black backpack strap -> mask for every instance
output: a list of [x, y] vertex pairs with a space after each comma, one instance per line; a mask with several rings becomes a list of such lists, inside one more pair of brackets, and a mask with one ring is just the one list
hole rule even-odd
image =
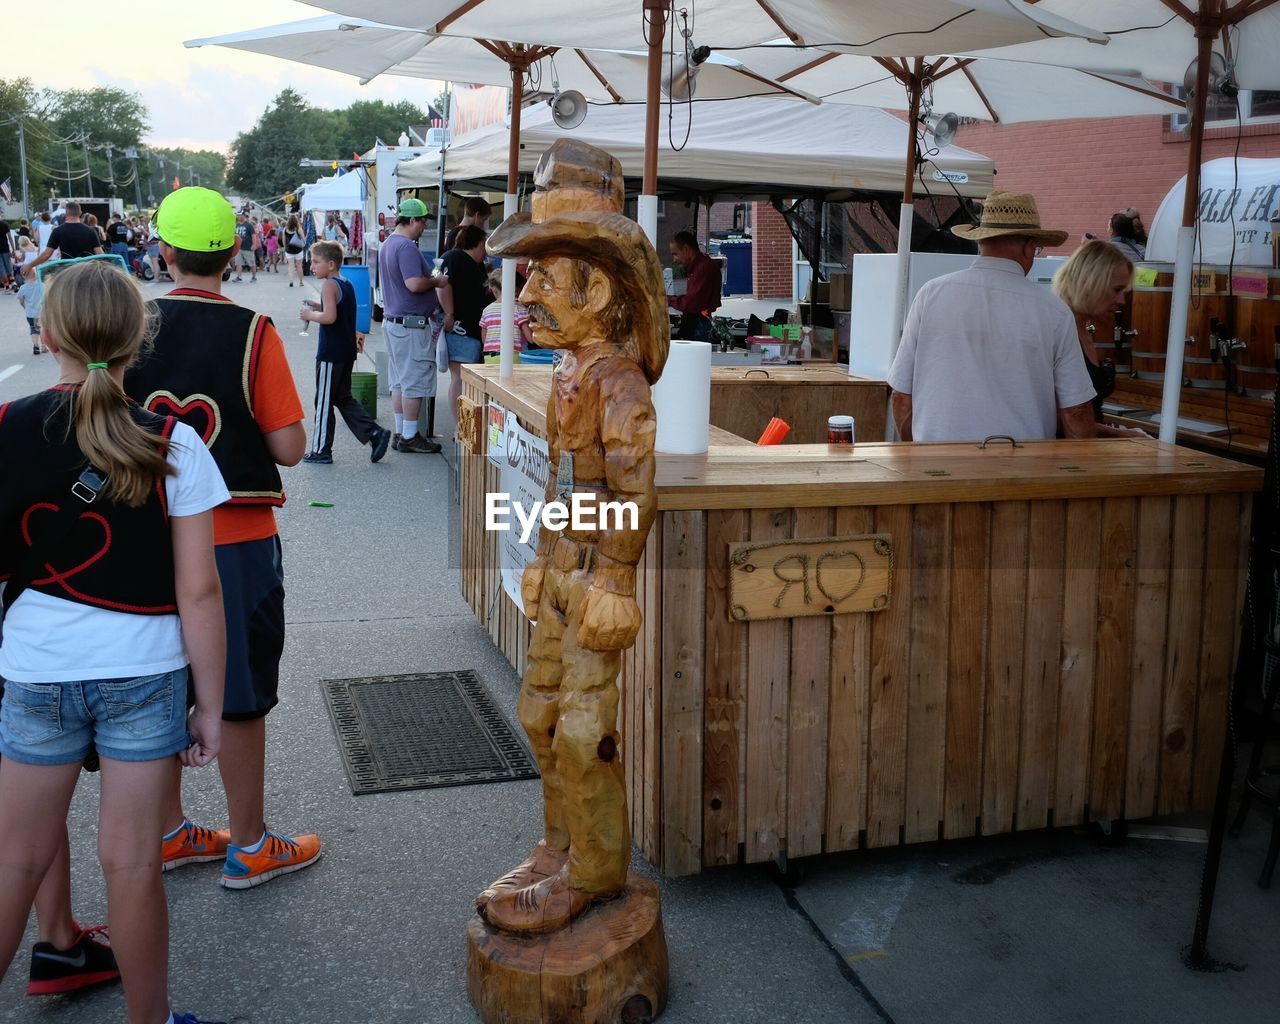
[[68, 501], [60, 507], [48, 529], [37, 543], [33, 544], [5, 584], [0, 612], [0, 623], [13, 604], [39, 574], [85, 508], [93, 504], [106, 484], [106, 478], [92, 467], [87, 467], [70, 487], [70, 493], [75, 500]]

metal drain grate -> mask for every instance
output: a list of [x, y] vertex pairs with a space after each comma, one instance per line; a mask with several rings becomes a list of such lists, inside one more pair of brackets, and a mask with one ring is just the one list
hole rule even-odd
[[472, 671], [320, 680], [353, 793], [360, 794], [537, 778], [539, 773], [532, 755]]

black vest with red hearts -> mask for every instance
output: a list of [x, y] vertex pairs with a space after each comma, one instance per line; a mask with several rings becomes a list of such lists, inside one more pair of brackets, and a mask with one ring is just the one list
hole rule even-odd
[[156, 301], [160, 314], [160, 326], [151, 349], [125, 375], [125, 392], [150, 411], [163, 415], [175, 415], [204, 438], [230, 492], [232, 504], [283, 505], [284, 497], [280, 474], [254, 418], [252, 396], [264, 338], [271, 319], [212, 293], [194, 289], [177, 289]]
[[[146, 503], [134, 509], [102, 497], [86, 505], [30, 583], [28, 589], [52, 596], [113, 611], [146, 615], [176, 613], [173, 555], [164, 483], [158, 480]], [[41, 542], [41, 533], [52, 525], [60, 507], [79, 501], [70, 490], [88, 464], [77, 444], [71, 420], [76, 387], [62, 386], [0, 407], [0, 580], [8, 579], [23, 562], [27, 551]], [[132, 405], [133, 419], [150, 433], [171, 437], [175, 418], [156, 416]]]

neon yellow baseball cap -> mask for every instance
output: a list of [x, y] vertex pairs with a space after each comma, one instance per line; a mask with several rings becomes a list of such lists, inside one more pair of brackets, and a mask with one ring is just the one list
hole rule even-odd
[[162, 201], [153, 218], [154, 225], [161, 239], [175, 248], [196, 252], [224, 251], [233, 247], [236, 239], [236, 215], [230, 204], [219, 192], [202, 187], [183, 187], [171, 193]]

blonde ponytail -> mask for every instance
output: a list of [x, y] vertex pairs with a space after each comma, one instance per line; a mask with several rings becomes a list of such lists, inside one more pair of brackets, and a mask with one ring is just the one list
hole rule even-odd
[[176, 472], [167, 459], [169, 440], [146, 431], [132, 417], [126, 395], [107, 369], [132, 363], [150, 332], [152, 317], [139, 290], [126, 274], [106, 261], [92, 260], [59, 272], [50, 281], [42, 305], [42, 322], [60, 350], [71, 363], [90, 366], [84, 384], [71, 397], [71, 418], [78, 446], [91, 465], [107, 477], [104, 497], [134, 507], [144, 504], [158, 480]]

